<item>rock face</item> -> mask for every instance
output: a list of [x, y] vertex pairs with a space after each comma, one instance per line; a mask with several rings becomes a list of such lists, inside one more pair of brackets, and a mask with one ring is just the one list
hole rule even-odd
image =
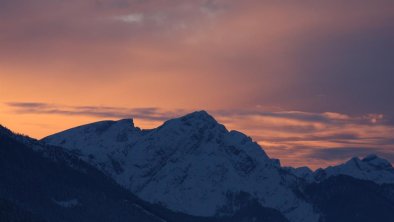
[[203, 110], [175, 119], [170, 120], [154, 130], [141, 130], [133, 125], [132, 120], [106, 121], [86, 125], [74, 128], [48, 137], [42, 140], [49, 144], [61, 146], [80, 155], [83, 159], [112, 177], [119, 183], [143, 199], [152, 203], [159, 203], [171, 209], [193, 215], [202, 216], [229, 215], [240, 209], [240, 205], [236, 198], [247, 198], [257, 201], [264, 206], [277, 209], [294, 221], [317, 221], [318, 217], [310, 204], [298, 197], [294, 191], [297, 187], [297, 180], [295, 176], [282, 170], [277, 160], [270, 159], [257, 143], [253, 142], [250, 138], [237, 131], [229, 131]]
[[[135, 127], [131, 119], [99, 122], [73, 128], [44, 138], [44, 143], [63, 147], [111, 177], [118, 183], [142, 199], [152, 203], [161, 205], [173, 210], [191, 215], [208, 217], [232, 215], [249, 203], [256, 202], [262, 206], [277, 209], [291, 222], [316, 222], [323, 218], [327, 221], [334, 221], [341, 217], [350, 219], [343, 214], [335, 212], [335, 201], [340, 199], [340, 195], [334, 196], [328, 206], [318, 196], [325, 193], [320, 188], [333, 178], [341, 177], [372, 181], [376, 184], [394, 183], [394, 170], [389, 162], [374, 155], [368, 156], [362, 160], [355, 158], [342, 165], [312, 171], [306, 167], [294, 169], [281, 167], [278, 160], [270, 159], [259, 145], [242, 133], [228, 130], [205, 111], [199, 111], [166, 122], [156, 129], [144, 130]], [[384, 209], [391, 209], [390, 202], [383, 202], [390, 205]], [[362, 200], [367, 204], [367, 196]], [[325, 211], [332, 216], [326, 216]]]

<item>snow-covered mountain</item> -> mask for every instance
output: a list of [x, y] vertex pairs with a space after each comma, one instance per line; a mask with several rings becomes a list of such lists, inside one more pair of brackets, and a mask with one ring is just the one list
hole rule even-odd
[[97, 167], [141, 198], [152, 203], [159, 203], [171, 209], [193, 215], [204, 216], [222, 215], [231, 214], [240, 208], [238, 199], [245, 198], [252, 200], [256, 200], [264, 206], [277, 209], [293, 221], [318, 221], [318, 214], [314, 212], [312, 205], [297, 196], [296, 192], [298, 180], [295, 176], [282, 170], [278, 161], [274, 159], [270, 159], [257, 143], [253, 142], [248, 136], [236, 131], [229, 131], [203, 110], [185, 116], [167, 121], [160, 127], [150, 130], [142, 130], [134, 126], [133, 121], [129, 119], [117, 121], [107, 121], [94, 123], [78, 127], [61, 132], [43, 139], [46, 143], [64, 147], [80, 155], [82, 159]]
[[[292, 222], [310, 221], [315, 222], [321, 220], [322, 212], [332, 209], [326, 207], [317, 194], [325, 193], [319, 188], [327, 186], [338, 193], [332, 182], [356, 184], [359, 183], [341, 178], [343, 175], [380, 184], [394, 184], [394, 170], [389, 162], [374, 155], [368, 156], [362, 160], [355, 158], [341, 165], [313, 171], [306, 167], [297, 168], [281, 167], [278, 160], [269, 158], [260, 146], [245, 135], [236, 131], [229, 131], [205, 111], [199, 111], [166, 122], [160, 127], [149, 130], [142, 130], [134, 125], [132, 119], [98, 122], [73, 128], [44, 138], [43, 142], [65, 148], [111, 177], [121, 185], [142, 199], [152, 203], [157, 203], [175, 211], [198, 216], [230, 215], [240, 209], [246, 202], [256, 201], [263, 206], [277, 209]], [[329, 215], [337, 215], [330, 211]], [[322, 202], [323, 206], [315, 205]], [[340, 194], [334, 198], [341, 198]]]
[[378, 184], [394, 184], [394, 169], [390, 162], [373, 154], [371, 154], [361, 159], [358, 157], [354, 157], [349, 160], [345, 163], [334, 166], [330, 166], [324, 169], [320, 168], [315, 171], [313, 171], [307, 167], [291, 168], [293, 167], [284, 167], [283, 169], [308, 183], [318, 183], [331, 177], [344, 175], [352, 177], [357, 179], [371, 181]]
[[325, 169], [320, 169], [313, 173], [313, 176], [317, 182], [333, 176], [341, 175], [345, 175], [353, 177], [358, 179], [372, 181], [379, 184], [394, 184], [394, 169], [390, 162], [375, 155], [369, 155], [362, 159], [355, 157], [343, 164], [336, 166], [331, 166]]

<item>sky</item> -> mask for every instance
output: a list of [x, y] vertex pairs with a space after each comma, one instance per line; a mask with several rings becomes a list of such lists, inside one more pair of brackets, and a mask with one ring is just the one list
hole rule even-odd
[[206, 110], [229, 129], [244, 132], [258, 142], [271, 157], [280, 159], [283, 165], [298, 166], [307, 165], [314, 169], [342, 162], [352, 157], [375, 153], [394, 162], [394, 0], [333, 0], [329, 1], [293, 0], [90, 0], [0, 0], [0, 124], [17, 132], [40, 138], [71, 127], [91, 122], [109, 119], [134, 118], [136, 124], [142, 128], [155, 128], [167, 119], [180, 116], [195, 110]]

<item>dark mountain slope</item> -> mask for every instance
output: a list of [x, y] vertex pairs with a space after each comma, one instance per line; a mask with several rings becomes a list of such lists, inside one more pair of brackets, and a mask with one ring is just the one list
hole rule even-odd
[[[67, 158], [72, 156], [61, 152], [60, 148], [51, 147], [44, 151], [34, 151], [23, 143], [17, 140], [17, 136], [11, 137], [4, 133], [0, 135], [0, 198], [8, 200], [19, 207], [42, 217], [49, 221], [128, 221], [143, 221], [150, 222], [159, 220], [138, 208], [133, 206], [134, 201], [131, 195], [119, 187], [111, 180], [96, 170], [90, 167], [77, 159]], [[44, 155], [53, 157], [51, 158], [44, 158]], [[55, 154], [62, 153], [61, 157]], [[26, 138], [19, 138], [25, 141]], [[68, 166], [72, 165], [75, 169]]]
[[319, 183], [310, 184], [305, 190], [308, 197], [313, 202], [315, 207], [322, 213], [321, 221], [328, 222], [392, 222], [394, 219], [394, 185], [379, 185], [370, 181], [356, 179], [348, 176], [339, 176], [331, 177]]
[[31, 213], [24, 210], [12, 203], [8, 201], [0, 199], [0, 221], [5, 222], [45, 222], [44, 220], [39, 218]]

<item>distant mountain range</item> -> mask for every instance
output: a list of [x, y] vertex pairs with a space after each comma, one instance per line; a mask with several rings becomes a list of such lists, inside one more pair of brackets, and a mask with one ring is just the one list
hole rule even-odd
[[156, 129], [145, 130], [135, 127], [131, 119], [115, 121], [103, 121], [77, 127], [49, 136], [39, 141], [13, 133], [4, 127], [0, 127], [0, 221], [139, 221], [171, 221], [175, 222], [196, 221], [225, 221], [304, 222], [333, 221], [359, 222], [392, 221], [394, 217], [394, 170], [389, 162], [375, 155], [370, 155], [362, 159], [354, 158], [343, 164], [313, 171], [305, 167], [300, 168], [282, 167], [279, 160], [269, 158], [262, 148], [249, 137], [237, 131], [229, 131], [205, 111], [198, 111], [179, 118], [169, 120]]

